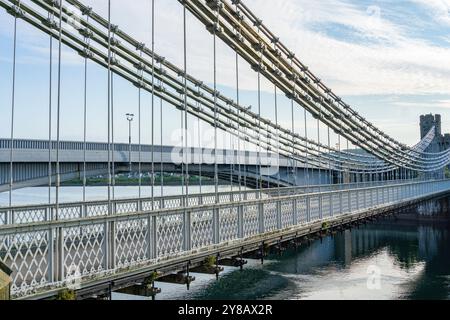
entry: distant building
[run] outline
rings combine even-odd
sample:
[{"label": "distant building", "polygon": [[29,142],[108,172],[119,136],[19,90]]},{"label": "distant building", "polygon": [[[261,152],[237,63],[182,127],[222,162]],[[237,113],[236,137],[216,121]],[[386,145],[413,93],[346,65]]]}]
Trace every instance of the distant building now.
[{"label": "distant building", "polygon": [[435,138],[428,148],[427,147],[426,152],[435,153],[444,151],[450,148],[450,134],[446,133],[447,134],[442,134],[441,115],[435,114],[437,115],[429,114],[427,115],[423,115],[420,117],[420,121],[421,139],[423,139],[433,126],[435,126],[436,134]]}]

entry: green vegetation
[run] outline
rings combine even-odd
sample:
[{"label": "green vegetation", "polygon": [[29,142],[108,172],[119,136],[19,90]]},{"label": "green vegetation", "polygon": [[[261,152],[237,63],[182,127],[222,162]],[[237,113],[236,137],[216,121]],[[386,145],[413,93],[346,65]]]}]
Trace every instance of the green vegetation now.
[{"label": "green vegetation", "polygon": [[63,300],[72,301],[76,300],[76,292],[73,290],[65,289],[61,291],[60,291],[57,296],[57,300]]},{"label": "green vegetation", "polygon": [[156,281],[159,275],[156,271],[155,271],[151,273],[150,276],[145,279],[144,284],[149,288],[151,288],[153,285],[154,281]]},{"label": "green vegetation", "polygon": [[446,167],[444,172],[445,176],[446,179],[450,179],[450,171],[449,167]]},{"label": "green vegetation", "polygon": [[322,225],[322,230],[328,230],[329,228],[330,227],[328,222],[324,222]]},{"label": "green vegetation", "polygon": [[210,256],[206,258],[204,262],[205,266],[208,267],[212,268],[213,267],[216,265],[217,258],[214,256]]}]

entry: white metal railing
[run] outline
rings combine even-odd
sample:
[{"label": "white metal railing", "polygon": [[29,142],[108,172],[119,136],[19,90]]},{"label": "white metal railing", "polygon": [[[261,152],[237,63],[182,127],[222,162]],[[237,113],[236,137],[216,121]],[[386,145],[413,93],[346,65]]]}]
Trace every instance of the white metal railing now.
[{"label": "white metal railing", "polygon": [[[166,209],[172,209],[184,207],[185,196],[180,195],[169,196],[150,198],[132,198],[112,200],[110,210],[107,200],[98,201],[76,202],[60,203],[58,212],[56,212],[56,204],[28,205],[24,205],[9,207],[0,207],[0,226],[6,224],[15,224],[34,223],[55,220],[66,220],[86,217],[103,216],[111,214],[120,214],[133,212]],[[309,186],[287,187],[270,189],[256,190],[252,190],[220,192],[218,198],[220,203],[224,203],[242,200],[251,200],[262,199],[281,196],[286,196],[307,193],[315,193],[371,187],[418,182],[415,180],[394,180],[392,181],[364,182],[347,184],[341,184]],[[216,203],[216,193],[204,193],[202,194],[189,194],[187,207]]]},{"label": "white metal railing", "polygon": [[64,285],[74,273],[79,274],[83,280],[143,264],[147,264],[183,254],[209,246],[251,237],[269,232],[329,219],[344,214],[419,198],[448,190],[450,190],[450,180],[418,182],[314,193],[310,193],[234,201],[227,200],[215,205],[211,200],[189,207],[178,207],[149,211],[135,203],[134,207],[126,203],[126,208],[120,208],[121,202],[114,202],[115,209],[113,216],[95,215],[93,211],[105,212],[107,203],[102,204],[103,208],[92,208],[88,205],[78,210],[93,210],[82,217],[75,215],[64,220],[52,220],[43,208],[46,221],[19,224],[11,223],[0,226],[0,259],[14,270],[12,290],[14,297],[30,295],[34,292]]}]

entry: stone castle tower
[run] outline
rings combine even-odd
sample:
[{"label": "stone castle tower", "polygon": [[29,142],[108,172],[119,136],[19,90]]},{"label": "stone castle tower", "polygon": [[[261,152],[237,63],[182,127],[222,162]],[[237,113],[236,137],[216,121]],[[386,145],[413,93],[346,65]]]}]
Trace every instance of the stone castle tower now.
[{"label": "stone castle tower", "polygon": [[426,151],[433,153],[444,151],[450,148],[450,134],[442,134],[441,115],[435,114],[437,115],[430,114],[426,115],[422,115],[420,118],[420,123],[421,139],[423,139],[432,127],[435,126],[436,134],[434,141],[431,144]]}]

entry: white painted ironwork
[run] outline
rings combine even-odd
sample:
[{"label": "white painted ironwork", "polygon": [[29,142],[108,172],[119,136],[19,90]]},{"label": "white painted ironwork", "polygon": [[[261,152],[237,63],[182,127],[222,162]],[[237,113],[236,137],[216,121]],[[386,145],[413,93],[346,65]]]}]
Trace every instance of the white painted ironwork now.
[{"label": "white painted ironwork", "polygon": [[[114,202],[115,211],[109,217],[105,213],[107,209],[104,204],[99,204],[100,210],[94,211],[95,205],[91,203],[65,210],[65,205],[61,205],[60,211],[67,213],[66,220],[54,220],[54,207],[49,206],[28,209],[24,208],[14,211],[14,219],[0,226],[0,259],[8,264],[14,270],[12,290],[14,297],[24,296],[56,286],[62,286],[75,266],[83,280],[143,264],[149,265],[161,259],[168,259],[217,244],[240,240],[274,231],[321,221],[344,214],[400,203],[445,191],[450,188],[450,180],[418,182],[374,187],[268,197],[261,199],[241,201],[227,201],[217,204],[209,204],[150,211],[136,211],[141,206],[138,202]],[[2,212],[4,222],[6,212]]]}]

